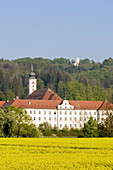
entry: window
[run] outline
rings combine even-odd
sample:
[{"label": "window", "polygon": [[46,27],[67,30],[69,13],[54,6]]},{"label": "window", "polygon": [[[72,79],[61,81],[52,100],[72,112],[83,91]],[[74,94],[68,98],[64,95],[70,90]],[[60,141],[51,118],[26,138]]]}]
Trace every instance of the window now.
[{"label": "window", "polygon": [[56,127],[56,124],[54,124],[54,127]]},{"label": "window", "polygon": [[49,117],[49,120],[51,120],[51,117]]},{"label": "window", "polygon": [[72,124],[70,124],[70,127],[72,127]]},{"label": "window", "polygon": [[60,117],[60,121],[62,121],[62,117]]},{"label": "window", "polygon": [[60,116],[62,113],[62,111],[60,111]]},{"label": "window", "polygon": [[81,123],[80,126],[81,127],[82,127]]},{"label": "window", "polygon": [[36,120],[36,117],[34,117],[34,120]]},{"label": "window", "polygon": [[53,113],[56,114],[56,111]]},{"label": "window", "polygon": [[49,114],[51,114],[51,111],[49,111]]},{"label": "window", "polygon": [[44,120],[46,120],[46,117],[44,117]]},{"label": "window", "polygon": [[87,115],[87,112],[85,110],[84,115]]},{"label": "window", "polygon": [[85,117],[85,122],[87,120]]},{"label": "window", "polygon": [[75,119],[74,117],[75,121],[77,120],[76,116]]},{"label": "window", "polygon": [[30,114],[32,114],[32,111],[30,109]]},{"label": "window", "polygon": [[67,121],[67,117],[65,117],[65,121]]},{"label": "window", "polygon": [[79,116],[80,115],[83,113],[79,112]]},{"label": "window", "polygon": [[91,112],[89,112],[89,115],[91,115]]},{"label": "window", "polygon": [[72,115],[72,111],[70,111],[70,115]]},{"label": "window", "polygon": [[72,117],[70,117],[70,122],[72,119]]},{"label": "window", "polygon": [[41,117],[39,117],[39,120],[41,120]]},{"label": "window", "polygon": [[62,127],[62,124],[60,124],[60,127]]},{"label": "window", "polygon": [[34,114],[36,114],[36,111],[34,111]]},{"label": "window", "polygon": [[77,114],[76,110],[75,112],[75,116]]},{"label": "window", "polygon": [[65,124],[65,127],[67,127],[67,124]]},{"label": "window", "polygon": [[94,115],[96,115],[96,112],[94,112]]},{"label": "window", "polygon": [[44,111],[44,114],[46,114],[46,111]]},{"label": "window", "polygon": [[77,127],[76,123],[74,126]]},{"label": "window", "polygon": [[54,121],[56,121],[56,117],[54,117]]},{"label": "window", "polygon": [[82,121],[82,117],[80,117],[80,121]]},{"label": "window", "polygon": [[65,115],[67,115],[67,111],[65,111]]},{"label": "window", "polygon": [[39,114],[41,114],[41,111],[39,111]]}]

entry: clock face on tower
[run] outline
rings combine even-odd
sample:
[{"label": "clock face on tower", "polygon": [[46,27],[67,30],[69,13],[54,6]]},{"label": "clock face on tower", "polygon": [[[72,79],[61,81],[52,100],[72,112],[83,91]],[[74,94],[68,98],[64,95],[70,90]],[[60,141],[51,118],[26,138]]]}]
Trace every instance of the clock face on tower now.
[{"label": "clock face on tower", "polygon": [[33,80],[32,84],[34,85],[35,83]]}]

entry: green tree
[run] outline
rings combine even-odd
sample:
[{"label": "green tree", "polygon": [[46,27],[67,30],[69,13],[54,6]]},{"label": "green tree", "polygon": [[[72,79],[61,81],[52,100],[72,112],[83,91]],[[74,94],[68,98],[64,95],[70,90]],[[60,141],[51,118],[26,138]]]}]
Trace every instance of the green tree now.
[{"label": "green tree", "polygon": [[25,137],[41,137],[42,135],[42,134],[36,126],[36,125],[32,123],[33,124],[22,123],[20,126],[20,136]]},{"label": "green tree", "polygon": [[37,78],[37,89],[43,89],[45,87],[44,84],[43,80],[42,80],[39,78]]},{"label": "green tree", "polygon": [[86,100],[89,101],[94,101],[94,98],[92,88],[89,83],[86,88]]},{"label": "green tree", "polygon": [[8,89],[6,92],[6,97],[5,95],[6,100],[13,100],[15,96],[14,92],[12,90]]},{"label": "green tree", "polygon": [[85,88],[82,83],[77,82],[79,81],[71,80],[73,81],[68,81],[66,85],[67,95],[67,99],[72,100],[85,100],[86,99]]},{"label": "green tree", "polygon": [[51,125],[47,122],[43,122],[45,123],[41,123],[39,126],[39,129],[42,133],[44,136],[51,136],[52,134],[52,129]]},{"label": "green tree", "polygon": [[85,138],[86,137],[98,137],[99,135],[97,125],[97,121],[92,118],[94,117],[90,117],[90,118],[87,123],[84,124],[84,128],[83,129]]},{"label": "green tree", "polygon": [[99,86],[95,86],[93,90],[93,95],[95,100],[97,101],[101,100],[99,101],[105,100],[105,96],[103,88]]},{"label": "green tree", "polygon": [[64,85],[63,81],[59,81],[58,85],[57,92],[60,97],[64,99],[65,96],[66,98],[66,96],[65,83]]},{"label": "green tree", "polygon": [[4,112],[1,108],[0,111],[0,137],[3,137],[4,136],[3,127],[5,119],[4,116]]},{"label": "green tree", "polygon": [[1,90],[0,92],[0,101],[1,101],[5,100],[5,96]]},{"label": "green tree", "polygon": [[3,129],[5,136],[11,136],[16,135],[18,137],[20,136],[21,126],[23,123],[27,123],[28,124],[32,123],[31,117],[28,115],[27,114],[26,110],[21,107],[16,108],[13,106],[8,106],[8,108],[7,106],[5,110],[4,108],[4,113],[5,117],[4,115],[5,120],[4,122]]},{"label": "green tree", "polygon": [[106,110],[105,114],[106,116],[105,120],[104,118],[101,124],[100,123],[99,128],[100,136],[113,137],[113,111],[111,110]]}]

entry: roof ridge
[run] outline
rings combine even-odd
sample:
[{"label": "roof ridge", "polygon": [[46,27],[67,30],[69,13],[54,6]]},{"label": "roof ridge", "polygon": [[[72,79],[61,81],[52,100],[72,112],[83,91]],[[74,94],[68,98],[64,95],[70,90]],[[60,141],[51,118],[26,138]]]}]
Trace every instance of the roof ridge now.
[{"label": "roof ridge", "polygon": [[104,100],[97,110],[99,110],[104,104],[107,100]]}]

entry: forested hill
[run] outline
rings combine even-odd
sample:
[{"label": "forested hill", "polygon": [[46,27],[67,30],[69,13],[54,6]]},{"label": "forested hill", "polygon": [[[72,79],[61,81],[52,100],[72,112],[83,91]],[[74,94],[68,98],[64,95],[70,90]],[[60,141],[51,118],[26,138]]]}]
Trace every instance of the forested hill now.
[{"label": "forested hill", "polygon": [[40,89],[46,87],[48,87],[55,91],[59,95],[63,98],[66,96],[67,99],[74,100],[103,100],[107,99],[112,102],[113,102],[113,59],[111,58],[105,60],[101,63],[95,63],[95,62],[88,59],[81,60],[79,65],[80,66],[76,67],[72,64],[76,61],[70,61],[69,59],[59,58],[51,60],[50,59],[36,58],[33,59],[29,58],[21,58],[23,59],[19,59],[11,61],[2,59],[0,59],[0,100],[12,100],[15,96],[19,96],[19,98],[24,98],[27,96],[28,90],[28,81],[31,63],[33,63],[34,67],[34,72],[36,73],[37,83],[37,88]]}]

